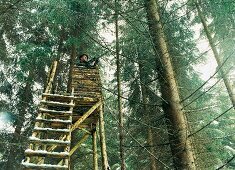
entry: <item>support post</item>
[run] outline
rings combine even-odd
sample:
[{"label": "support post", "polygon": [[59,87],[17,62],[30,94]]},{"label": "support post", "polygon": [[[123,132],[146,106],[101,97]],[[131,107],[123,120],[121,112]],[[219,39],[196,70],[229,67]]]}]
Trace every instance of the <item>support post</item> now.
[{"label": "support post", "polygon": [[100,105],[99,121],[99,125],[100,139],[101,150],[102,160],[102,169],[104,170],[108,170],[110,169],[108,163],[106,148],[105,134],[104,125],[103,109],[103,105]]},{"label": "support post", "polygon": [[49,93],[52,87],[52,83],[53,83],[57,67],[58,61],[54,61],[51,68],[49,73],[48,76],[47,85],[45,90],[44,93]]},{"label": "support post", "polygon": [[97,149],[97,145],[96,141],[97,141],[96,131],[95,129],[92,133],[93,148],[93,170],[98,170],[98,162]]}]

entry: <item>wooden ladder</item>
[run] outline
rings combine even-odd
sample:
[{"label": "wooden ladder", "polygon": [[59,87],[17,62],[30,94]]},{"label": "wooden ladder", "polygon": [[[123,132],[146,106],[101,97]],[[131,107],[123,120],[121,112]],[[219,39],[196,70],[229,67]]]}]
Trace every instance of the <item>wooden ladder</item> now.
[{"label": "wooden ladder", "polygon": [[71,95],[67,96],[66,95],[50,94],[44,93],[40,104],[38,115],[35,121],[36,121],[33,131],[32,135],[29,139],[30,143],[29,148],[25,150],[25,159],[21,162],[25,169],[70,169],[70,152],[71,136],[72,120],[72,116],[74,105],[74,100],[73,89]]},{"label": "wooden ladder", "polygon": [[[53,84],[57,65],[57,61],[54,61],[49,72],[46,87],[41,99],[38,111],[38,115],[35,121],[35,124],[32,135],[29,139],[29,147],[25,151],[25,158],[22,162],[22,164],[26,170],[35,169],[65,169],[70,170],[70,166],[71,164],[70,159],[75,152],[88,137],[92,135],[93,151],[93,169],[98,170],[98,157],[96,139],[96,127],[99,121],[100,142],[102,162],[102,170],[108,170],[108,160],[106,150],[104,125],[103,110],[103,103],[101,89],[101,85],[98,68],[89,69],[87,68],[80,68],[74,67],[72,74],[71,94],[62,95],[56,94],[51,94]],[[77,131],[82,136],[76,137]],[[72,139],[73,138],[73,145],[71,145]],[[73,131],[73,136],[70,135]]]}]

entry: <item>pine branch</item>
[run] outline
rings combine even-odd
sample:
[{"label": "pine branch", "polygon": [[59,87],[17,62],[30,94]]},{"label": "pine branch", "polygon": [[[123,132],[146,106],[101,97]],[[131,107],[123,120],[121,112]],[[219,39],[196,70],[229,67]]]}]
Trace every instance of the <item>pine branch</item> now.
[{"label": "pine branch", "polygon": [[232,161],[233,161],[233,160],[235,157],[235,155],[233,155],[230,159],[226,161],[223,165],[216,169],[217,170],[221,169],[225,167],[227,165]]},{"label": "pine branch", "polygon": [[188,138],[191,137],[201,131],[208,126],[213,122],[218,119],[229,111],[235,107],[233,106],[231,106],[231,107],[215,118],[204,126],[200,128],[200,129],[189,135],[188,134]]},{"label": "pine branch", "polygon": [[10,5],[4,10],[0,13],[0,15],[4,14],[5,13],[9,11],[7,10],[13,9],[15,5],[19,4],[21,1],[24,1],[22,0],[17,0],[16,2]]},{"label": "pine branch", "polygon": [[201,97],[211,90],[211,89],[217,85],[221,80],[221,78],[219,79],[209,88],[204,92],[194,99],[187,104],[182,107],[182,109],[183,109],[188,106],[195,102],[196,101]]},{"label": "pine branch", "polygon": [[[123,127],[123,128],[126,132],[139,146],[145,150],[159,162],[163,165],[166,167],[164,168],[170,169],[170,167],[168,166],[157,157],[152,153],[143,145],[135,138],[134,137],[127,129]],[[108,108],[109,111],[116,121],[118,123],[119,123],[116,117],[115,117],[113,112]]]},{"label": "pine branch", "polygon": [[181,103],[185,101],[191,97],[198,91],[203,87],[217,74],[222,68],[226,62],[235,52],[234,50],[223,62],[221,65],[212,76],[211,76],[200,86],[193,92],[188,96],[182,100],[181,99]]}]

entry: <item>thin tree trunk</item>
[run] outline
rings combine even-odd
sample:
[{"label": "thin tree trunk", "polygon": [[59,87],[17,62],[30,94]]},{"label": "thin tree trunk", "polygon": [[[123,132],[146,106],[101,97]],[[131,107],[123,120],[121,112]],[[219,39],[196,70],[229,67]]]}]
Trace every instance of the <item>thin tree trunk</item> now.
[{"label": "thin tree trunk", "polygon": [[[18,142],[22,140],[21,137],[21,131],[24,125],[23,125],[25,121],[25,115],[27,111],[27,109],[30,105],[31,96],[32,96],[30,92],[31,92],[31,87],[32,83],[31,78],[32,80],[32,71],[30,71],[26,84],[22,92],[20,92],[20,96],[19,97],[22,103],[18,104],[19,116],[18,114],[17,119],[15,123],[15,128],[11,142],[12,143]],[[5,170],[12,170],[16,168],[15,165],[17,165],[18,161],[17,156],[19,153],[19,149],[14,145],[10,145],[10,149],[7,160]],[[21,149],[23,152],[22,146]]]},{"label": "thin tree trunk", "polygon": [[222,67],[221,69],[222,63],[219,54],[216,48],[216,46],[214,42],[208,27],[206,23],[206,21],[204,15],[203,15],[199,5],[197,1],[198,0],[194,0],[197,10],[199,16],[208,40],[211,48],[213,52],[215,58],[218,66],[220,68],[219,72],[222,77],[223,81],[225,85],[231,101],[235,110],[235,95],[234,97],[232,87],[229,81],[226,76],[225,72],[224,71]]},{"label": "thin tree trunk", "polygon": [[[176,81],[170,56],[166,42],[165,37],[162,26],[160,20],[160,16],[158,10],[158,0],[145,0],[145,4],[149,25],[150,32],[152,36],[154,44],[159,53],[160,61],[159,65],[160,83],[162,97],[165,101],[163,103],[163,109],[168,120],[167,126],[168,128],[168,132],[172,154],[173,155],[174,167],[177,169],[195,169],[195,165],[191,143],[187,137],[187,129],[186,125],[187,125],[186,119],[182,110],[182,107],[180,103],[180,99]],[[159,62],[158,55],[156,53],[156,61]]]},{"label": "thin tree trunk", "polygon": [[119,50],[120,52],[119,45],[119,36],[118,29],[119,31],[118,18],[118,13],[117,0],[115,0],[115,25],[116,43],[116,57],[117,73],[116,71],[117,77],[117,85],[118,99],[118,103],[119,121],[119,130],[120,148],[120,154],[121,166],[121,170],[125,170],[126,169],[125,165],[124,150],[124,139],[123,118],[122,104],[121,97],[121,88],[120,71],[120,59]]},{"label": "thin tree trunk", "polygon": [[58,46],[57,55],[56,59],[58,63],[57,66],[56,72],[55,74],[55,78],[53,83],[52,92],[61,91],[62,91],[61,87],[63,82],[61,80],[59,76],[60,72],[61,74],[61,69],[62,69],[60,61],[62,56],[62,53],[63,43],[65,36],[64,29],[63,27],[61,33]]},{"label": "thin tree trunk", "polygon": [[[143,109],[143,114],[146,114],[146,118],[149,123],[150,121],[150,110],[148,105],[146,104],[148,103],[147,96],[147,92],[146,83],[144,71],[144,67],[140,60],[141,59],[138,59],[139,71],[141,91],[142,95]],[[150,146],[153,146],[153,135],[152,130],[149,126],[148,128],[147,133],[147,142],[150,147],[150,152],[153,154],[154,154],[154,148]],[[153,170],[157,170],[157,167],[156,160],[153,155],[151,155],[150,153],[149,156],[151,165],[150,169]]]},{"label": "thin tree trunk", "polygon": [[70,60],[69,74],[68,77],[69,77],[67,87],[67,92],[70,93],[72,88],[72,74],[76,58],[76,52],[77,54],[76,49],[76,45],[73,43],[71,51]]},{"label": "thin tree trunk", "polygon": [[[150,147],[150,151],[153,155],[155,151],[154,152],[153,141],[153,135],[152,128],[148,127],[148,141],[147,139],[148,144]],[[152,155],[148,155],[150,156],[150,160],[151,164],[150,170],[157,170],[157,167],[156,160]]]}]

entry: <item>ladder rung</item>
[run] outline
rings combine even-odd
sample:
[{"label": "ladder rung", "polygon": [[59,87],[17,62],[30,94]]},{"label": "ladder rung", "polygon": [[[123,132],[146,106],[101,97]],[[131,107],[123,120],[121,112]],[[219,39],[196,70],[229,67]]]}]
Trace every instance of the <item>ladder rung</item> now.
[{"label": "ladder rung", "polygon": [[44,122],[57,123],[71,124],[73,122],[71,120],[67,120],[57,119],[50,119],[36,118],[36,121]]},{"label": "ladder rung", "polygon": [[55,94],[43,93],[42,95],[46,97],[51,97],[64,98],[72,99],[75,97],[73,96],[69,96],[65,95]]},{"label": "ladder rung", "polygon": [[69,133],[71,131],[68,129],[60,129],[46,128],[36,127],[35,126],[34,131],[40,131],[53,132],[65,133]]},{"label": "ladder rung", "polygon": [[64,103],[51,101],[41,100],[41,103],[44,104],[56,106],[59,106],[70,107],[74,106],[74,104],[68,103]]},{"label": "ladder rung", "polygon": [[53,144],[62,145],[70,145],[70,141],[66,141],[51,139],[41,139],[34,137],[29,137],[30,142],[41,143],[49,145],[55,145]]},{"label": "ladder rung", "polygon": [[46,169],[50,168],[51,170],[51,168],[60,169],[68,169],[68,166],[64,165],[58,165],[44,164],[38,164],[23,162],[22,160],[22,165],[28,168],[42,169]]},{"label": "ladder rung", "polygon": [[39,111],[45,113],[59,114],[72,114],[72,111],[60,111],[47,109],[41,108],[39,108]]},{"label": "ladder rung", "polygon": [[68,152],[49,152],[45,150],[36,150],[29,149],[25,150],[25,155],[28,156],[34,156],[49,157],[62,158],[66,158],[70,155],[69,154]]}]

